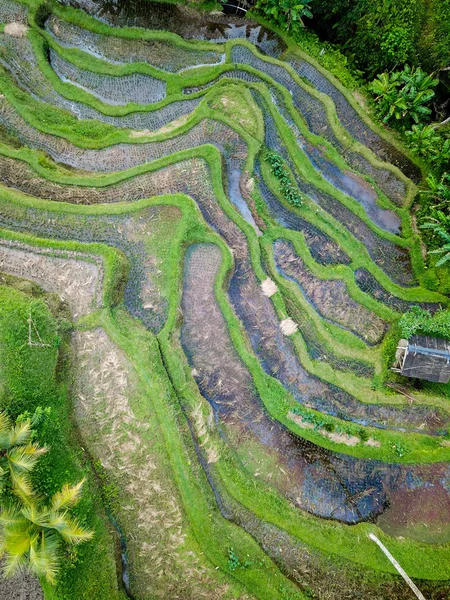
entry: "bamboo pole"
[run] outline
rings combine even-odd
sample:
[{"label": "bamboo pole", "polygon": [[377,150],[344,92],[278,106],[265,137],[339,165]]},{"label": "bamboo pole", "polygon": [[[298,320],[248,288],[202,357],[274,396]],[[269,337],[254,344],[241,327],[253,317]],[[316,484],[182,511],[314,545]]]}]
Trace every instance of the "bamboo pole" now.
[{"label": "bamboo pole", "polygon": [[420,591],[398,562],[392,555],[384,545],[375,534],[369,532],[369,538],[377,544],[392,564],[409,586],[419,600],[426,600],[422,593]]}]

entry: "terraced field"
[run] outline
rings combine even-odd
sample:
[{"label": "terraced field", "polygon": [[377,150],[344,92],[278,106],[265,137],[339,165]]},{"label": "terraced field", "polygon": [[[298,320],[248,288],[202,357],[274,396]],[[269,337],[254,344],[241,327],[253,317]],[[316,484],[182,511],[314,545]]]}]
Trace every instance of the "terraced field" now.
[{"label": "terraced field", "polygon": [[[116,490],[115,501],[107,505],[113,541],[121,538],[117,580],[93,595],[72,591],[71,600],[113,598],[306,599],[412,599],[412,592],[368,535],[375,532],[430,600],[450,597],[450,405],[444,391],[435,386],[414,387],[390,374],[388,360],[397,341],[397,319],[414,304],[434,311],[449,304],[432,269],[426,268],[409,209],[423,174],[401,149],[371,122],[347,90],[303,51],[258,25],[156,4],[139,18],[89,0],[58,2],[0,0],[0,268],[3,284],[29,279],[46,293],[59,294],[71,316],[71,392],[80,445]],[[62,581],[54,589],[44,586],[45,598],[67,599]]]}]

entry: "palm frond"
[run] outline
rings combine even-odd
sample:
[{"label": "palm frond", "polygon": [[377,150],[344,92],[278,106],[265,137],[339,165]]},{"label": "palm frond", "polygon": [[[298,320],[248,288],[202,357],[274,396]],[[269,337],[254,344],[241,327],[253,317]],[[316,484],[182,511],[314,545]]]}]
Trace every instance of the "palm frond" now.
[{"label": "palm frond", "polygon": [[32,500],[35,495],[31,482],[27,474],[22,472],[17,472],[13,469],[10,469],[11,484],[13,493],[25,504],[29,504]]},{"label": "palm frond", "polygon": [[94,533],[81,526],[79,522],[75,520],[65,517],[63,525],[58,527],[57,531],[65,541],[71,544],[75,545],[88,540],[92,539]]},{"label": "palm frond", "polygon": [[23,571],[27,569],[27,558],[23,555],[16,555],[7,553],[3,560],[2,571],[5,578],[12,577]]},{"label": "palm frond", "polygon": [[21,530],[15,528],[9,528],[4,531],[3,547],[5,555],[16,556],[26,556],[30,549],[32,540],[35,533],[36,532],[32,529],[23,526]]},{"label": "palm frond", "polygon": [[18,527],[20,524],[27,523],[27,521],[22,514],[20,508],[16,505],[11,504],[7,506],[2,507],[2,511],[0,513],[0,523],[4,528],[9,526]]},{"label": "palm frond", "polygon": [[58,545],[56,538],[48,536],[48,538],[42,537],[41,544],[35,543],[31,545],[29,559],[29,566],[32,571],[33,572],[40,577],[44,577],[51,584],[55,584],[59,566]]},{"label": "palm frond", "polygon": [[63,485],[62,489],[55,494],[52,499],[50,507],[50,510],[55,511],[67,508],[71,508],[76,505],[79,501],[81,497],[81,493],[83,485],[85,481],[84,479],[72,486],[68,484]]},{"label": "palm frond", "polygon": [[31,429],[31,424],[29,420],[18,422],[15,426],[11,428],[10,433],[10,446],[21,445],[28,443],[30,439],[32,430]]},{"label": "palm frond", "polygon": [[22,508],[21,512],[25,519],[37,526],[44,528],[48,526],[49,512],[38,503],[32,500],[27,505]]},{"label": "palm frond", "polygon": [[12,466],[19,471],[31,471],[40,457],[47,452],[47,448],[41,448],[36,444],[29,443],[24,446],[17,446],[10,449],[7,453],[7,457]]}]

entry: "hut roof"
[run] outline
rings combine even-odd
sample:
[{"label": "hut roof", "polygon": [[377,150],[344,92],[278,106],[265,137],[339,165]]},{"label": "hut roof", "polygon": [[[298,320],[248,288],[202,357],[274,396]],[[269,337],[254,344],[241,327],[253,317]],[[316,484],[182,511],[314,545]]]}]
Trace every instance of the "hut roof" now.
[{"label": "hut roof", "polygon": [[420,336],[416,335],[409,340],[405,351],[404,358],[401,369],[401,374],[405,376],[423,379],[435,382],[447,383],[450,379],[450,341],[438,338],[427,336]]}]

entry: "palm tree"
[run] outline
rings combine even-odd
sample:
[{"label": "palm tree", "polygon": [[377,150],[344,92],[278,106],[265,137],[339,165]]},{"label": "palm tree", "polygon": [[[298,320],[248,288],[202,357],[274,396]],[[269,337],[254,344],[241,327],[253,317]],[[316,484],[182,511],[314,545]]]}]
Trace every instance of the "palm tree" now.
[{"label": "palm tree", "polygon": [[78,521],[70,517],[68,511],[78,503],[81,497],[81,491],[84,479],[75,485],[71,486],[65,484],[60,491],[56,493],[48,504],[33,492],[27,497],[23,494],[16,500],[3,509],[0,515],[0,523],[2,530],[0,541],[0,555],[3,559],[3,572],[5,576],[12,576],[26,569],[54,584],[59,566],[61,545],[64,541],[74,546],[92,538],[93,532],[87,530],[80,525]]},{"label": "palm tree", "polygon": [[0,412],[0,494],[3,490],[9,474],[12,491],[19,497],[29,497],[33,494],[29,478],[29,474],[38,460],[47,450],[32,442],[32,421],[29,419],[22,420],[13,425],[8,417],[4,412]]}]

